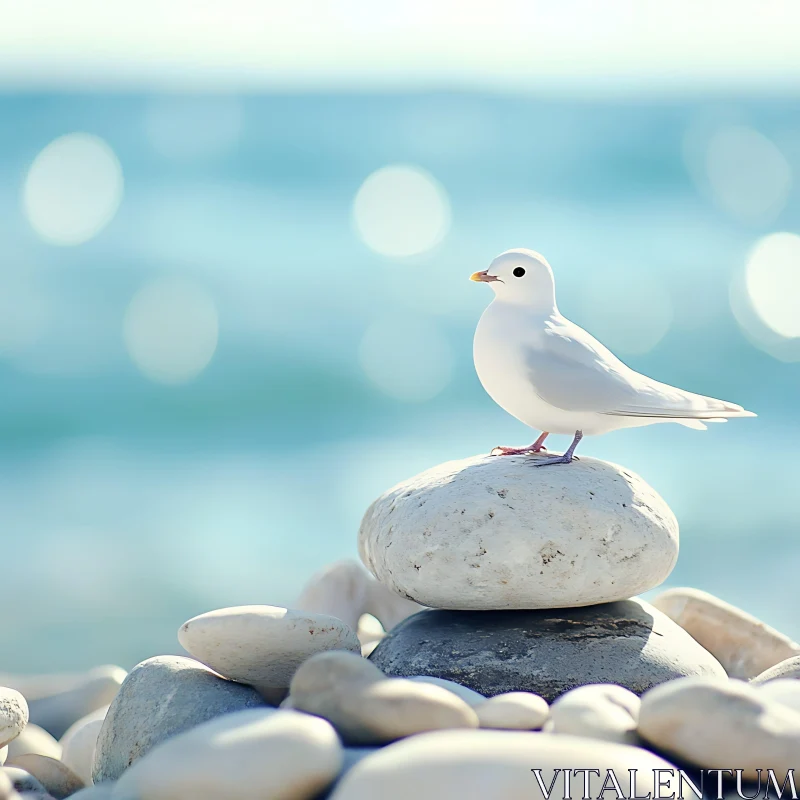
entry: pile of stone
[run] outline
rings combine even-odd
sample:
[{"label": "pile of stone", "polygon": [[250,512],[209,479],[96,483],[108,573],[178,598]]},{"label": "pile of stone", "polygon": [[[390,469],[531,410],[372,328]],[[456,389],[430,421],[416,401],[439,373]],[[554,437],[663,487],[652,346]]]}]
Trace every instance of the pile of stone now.
[{"label": "pile of stone", "polygon": [[[619,467],[586,457],[568,466],[534,471],[525,457],[484,458],[444,464],[393,488],[374,502],[362,520],[359,551],[372,576],[354,562],[338,563],[313,578],[292,609],[261,605],[221,609],[202,614],[182,624],[177,637],[188,655],[150,657],[129,672],[107,666],[82,676],[26,677],[0,675],[0,768],[0,800],[313,800],[516,798],[559,797],[591,795],[688,796],[677,770],[698,781],[697,768],[741,771],[724,776],[731,797],[738,788],[751,797],[771,768],[781,784],[800,753],[800,645],[735,607],[696,589],[671,589],[647,604],[635,596],[667,578],[678,556],[678,525],[666,504],[641,478]],[[636,786],[628,784],[629,770],[639,770]],[[608,770],[625,785],[609,785]]]}]

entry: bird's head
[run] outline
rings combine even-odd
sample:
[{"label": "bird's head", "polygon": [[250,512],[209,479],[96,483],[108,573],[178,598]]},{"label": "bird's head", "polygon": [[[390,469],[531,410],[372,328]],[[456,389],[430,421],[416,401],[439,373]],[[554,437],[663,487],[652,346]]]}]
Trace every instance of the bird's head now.
[{"label": "bird's head", "polygon": [[535,251],[520,248],[506,251],[495,258],[491,263],[488,269],[471,275],[470,280],[488,283],[500,300],[545,309],[552,309],[555,305],[554,279],[552,270],[546,259]]}]

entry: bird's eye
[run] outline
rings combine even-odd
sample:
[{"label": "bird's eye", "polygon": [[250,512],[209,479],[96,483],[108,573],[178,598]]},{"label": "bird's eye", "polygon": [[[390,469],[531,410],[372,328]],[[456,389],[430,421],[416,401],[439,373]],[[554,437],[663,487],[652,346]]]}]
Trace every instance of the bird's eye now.
[{"label": "bird's eye", "polygon": [[525,274],[525,269],[519,266],[515,268],[514,267],[513,274],[515,277],[520,278],[524,276]]}]

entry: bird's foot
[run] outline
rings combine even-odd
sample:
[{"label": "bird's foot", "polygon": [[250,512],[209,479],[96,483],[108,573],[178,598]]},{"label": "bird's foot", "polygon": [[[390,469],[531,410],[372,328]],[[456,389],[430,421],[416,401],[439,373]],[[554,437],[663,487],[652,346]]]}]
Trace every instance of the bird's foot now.
[{"label": "bird's foot", "polygon": [[542,452],[546,452],[546,448],[542,445],[537,446],[531,446],[519,448],[500,446],[493,448],[490,454],[492,456],[520,455],[525,455]]},{"label": "bird's foot", "polygon": [[577,456],[565,453],[564,455],[553,457],[543,461],[532,462],[532,465],[536,467],[540,467],[552,465],[565,464],[580,460]]}]

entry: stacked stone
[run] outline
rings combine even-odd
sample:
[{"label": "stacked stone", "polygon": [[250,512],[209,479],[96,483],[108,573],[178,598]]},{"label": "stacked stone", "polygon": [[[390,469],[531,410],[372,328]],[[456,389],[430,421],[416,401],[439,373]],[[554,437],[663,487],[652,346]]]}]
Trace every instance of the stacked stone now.
[{"label": "stacked stone", "polygon": [[[180,625],[177,638],[189,656],[161,655],[138,664],[129,674],[117,667],[101,667],[85,675],[0,676],[0,767],[0,800],[375,800],[461,800],[473,797],[521,798],[682,795],[678,765],[697,781],[696,767],[741,772],[726,796],[755,796],[768,790],[758,771],[773,770],[781,786],[800,753],[800,645],[733,606],[698,590],[673,588],[647,604],[634,596],[666,579],[678,555],[677,523],[663,500],[637,476],[617,466],[586,458],[567,467],[533,470],[527,458],[474,458],[445,464],[389,490],[367,510],[360,532],[360,554],[377,580],[355,562],[336,563],[313,578],[292,609],[261,605],[220,609],[201,614]],[[705,796],[719,796],[715,784]]]}]

